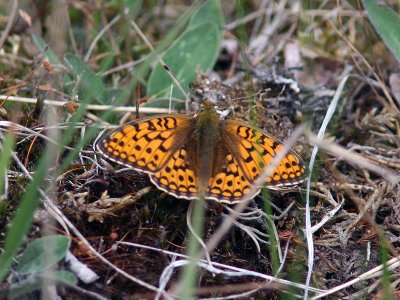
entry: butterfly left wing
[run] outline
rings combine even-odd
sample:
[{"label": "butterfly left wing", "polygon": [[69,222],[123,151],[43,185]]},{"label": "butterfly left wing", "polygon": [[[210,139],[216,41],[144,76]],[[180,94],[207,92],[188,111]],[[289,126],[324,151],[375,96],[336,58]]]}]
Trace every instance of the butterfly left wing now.
[{"label": "butterfly left wing", "polygon": [[179,114],[151,117],[132,122],[117,129],[107,135],[100,141],[96,145],[97,149],[107,158],[120,164],[142,171],[149,173],[153,173],[157,172],[163,168],[179,146],[182,140],[186,138],[185,133],[189,125],[189,121],[191,117]]}]

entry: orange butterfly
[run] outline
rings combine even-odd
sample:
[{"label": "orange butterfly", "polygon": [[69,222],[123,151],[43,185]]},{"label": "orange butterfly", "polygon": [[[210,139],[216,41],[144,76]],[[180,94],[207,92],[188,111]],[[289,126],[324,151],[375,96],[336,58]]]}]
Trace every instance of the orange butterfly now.
[{"label": "orange butterfly", "polygon": [[[253,189],[254,183],[282,147],[281,142],[257,128],[240,121],[230,120],[221,120],[210,101],[205,100],[202,107],[194,117],[181,114],[174,114],[150,117],[135,121],[119,128],[104,137],[96,146],[99,152],[109,159],[118,163],[149,174],[151,181],[160,189],[178,198],[191,199],[201,198],[210,199],[231,204],[254,196],[259,193],[260,188]],[[273,188],[283,186],[292,186],[303,182],[307,175],[305,164],[293,150],[289,150],[285,158],[281,160],[271,175],[265,179],[265,187]]]}]

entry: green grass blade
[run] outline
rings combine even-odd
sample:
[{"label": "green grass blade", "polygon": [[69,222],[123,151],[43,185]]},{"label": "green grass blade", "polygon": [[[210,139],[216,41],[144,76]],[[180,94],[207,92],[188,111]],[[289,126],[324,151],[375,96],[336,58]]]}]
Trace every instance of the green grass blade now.
[{"label": "green grass blade", "polygon": [[[279,258],[277,244],[278,241],[275,240],[274,224],[272,224],[273,220],[269,218],[265,218],[268,225],[269,244],[268,249],[269,247],[269,252],[273,274],[276,274],[279,268]],[[264,212],[270,216],[272,215],[271,199],[271,196],[268,190],[268,189],[263,188],[261,192],[262,192],[262,195],[264,207]]]},{"label": "green grass blade", "polygon": [[48,146],[40,159],[32,180],[27,187],[25,192],[22,197],[21,202],[9,227],[5,238],[4,251],[0,257],[0,281],[3,278],[12,262],[13,257],[17,254],[17,252],[30,228],[33,220],[33,215],[35,211],[41,203],[41,198],[38,190],[41,186],[48,173],[48,169],[54,162],[57,154],[56,147],[52,144],[48,144]]},{"label": "green grass blade", "polygon": [[[190,263],[185,266],[180,277],[181,289],[180,299],[187,300],[194,299],[194,289],[196,282],[199,277],[197,270],[197,265],[194,259],[197,256],[199,248],[199,243],[194,236],[192,232],[188,231],[187,237],[188,243],[186,251],[186,255],[190,257],[191,259]],[[203,235],[204,227],[204,222],[205,210],[203,201],[201,200],[195,200],[193,207],[192,225],[195,233],[200,237]]]},{"label": "green grass blade", "polygon": [[[15,137],[12,133],[5,136],[2,144],[0,149],[1,153],[0,158],[0,197],[5,194],[4,188],[5,188],[4,184],[4,180],[5,180],[4,176],[7,176],[7,171],[9,167],[10,163],[12,150],[14,149],[15,145]],[[6,200],[0,198],[0,201]]]},{"label": "green grass blade", "polygon": [[390,271],[389,271],[387,262],[389,261],[388,251],[386,247],[385,237],[384,236],[382,240],[381,238],[381,246],[380,244],[381,252],[381,262],[383,265],[383,273],[381,279],[381,283],[383,292],[383,296],[381,299],[387,300],[391,300],[394,299],[392,292],[391,283],[391,276]]}]

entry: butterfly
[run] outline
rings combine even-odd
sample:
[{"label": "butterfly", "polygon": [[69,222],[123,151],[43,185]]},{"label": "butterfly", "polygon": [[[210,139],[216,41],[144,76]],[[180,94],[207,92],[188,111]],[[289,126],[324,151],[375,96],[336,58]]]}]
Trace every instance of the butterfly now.
[{"label": "butterfly", "polygon": [[[191,199],[203,198],[231,204],[253,197],[259,193],[261,187],[253,188],[255,182],[277,154],[282,149],[283,145],[279,140],[257,128],[241,121],[220,118],[211,102],[205,99],[201,108],[194,116],[175,114],[148,117],[123,125],[101,139],[96,145],[97,150],[105,157],[115,162],[149,174],[150,179],[156,187],[178,198]],[[271,188],[296,185],[304,181],[307,175],[305,164],[302,160],[291,148],[286,155],[277,165],[271,175],[266,178],[264,186]]]}]

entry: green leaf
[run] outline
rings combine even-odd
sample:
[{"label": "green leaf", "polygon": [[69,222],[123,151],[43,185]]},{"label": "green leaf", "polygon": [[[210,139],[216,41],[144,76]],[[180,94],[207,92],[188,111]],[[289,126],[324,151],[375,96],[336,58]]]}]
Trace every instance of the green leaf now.
[{"label": "green leaf", "polygon": [[41,276],[44,278],[50,278],[56,281],[56,283],[66,285],[76,285],[78,282],[77,277],[72,272],[64,270],[60,270],[58,271],[52,272],[48,274],[49,273],[47,273]]},{"label": "green leaf", "polygon": [[224,24],[223,14],[222,13],[220,1],[216,0],[209,0],[198,8],[198,9],[193,15],[190,20],[189,26],[187,27],[191,28],[203,24],[207,22],[213,22],[221,29],[223,28]]},{"label": "green leaf", "polygon": [[76,56],[72,54],[68,54],[64,57],[66,65],[70,71],[75,77],[78,82],[78,92],[80,99],[92,98],[96,99],[98,103],[104,104],[106,96],[105,90],[106,90],[100,77],[97,76],[92,69],[87,66],[81,59]]},{"label": "green leaf", "polygon": [[261,191],[263,202],[263,206],[266,213],[265,221],[267,225],[268,234],[270,237],[269,242],[270,240],[269,246],[268,246],[271,264],[272,270],[275,275],[279,272],[279,257],[277,243],[280,241],[276,238],[276,229],[271,217],[273,214],[271,203],[271,195],[269,190],[264,187]]},{"label": "green leaf", "polygon": [[[174,42],[163,56],[165,62],[181,83],[183,88],[188,92],[188,86],[196,77],[196,71],[207,72],[214,66],[219,52],[221,36],[221,32],[215,23],[207,22],[186,31]],[[169,98],[170,88],[173,81],[161,65],[157,64],[150,75],[147,92],[148,97],[156,96]],[[183,99],[184,95],[174,85],[172,98]]]},{"label": "green leaf", "polygon": [[68,237],[60,235],[54,235],[52,236],[48,236],[34,240],[33,242],[28,245],[21,258],[16,271],[20,274],[26,274],[30,273],[41,272],[54,265],[65,257],[70,244],[70,240]]},{"label": "green leaf", "polygon": [[363,2],[369,18],[375,29],[397,59],[400,62],[400,18],[398,14],[387,6],[379,4],[377,0],[364,0]]},{"label": "green leaf", "polygon": [[[139,12],[142,6],[143,2],[142,0],[124,0],[122,1],[124,9],[126,8],[128,9],[128,13],[131,18],[135,18]],[[121,1],[116,1],[116,3],[121,3]]]},{"label": "green leaf", "polygon": [[[163,40],[159,43],[157,45],[154,52],[149,53],[147,57],[143,63],[139,65],[135,68],[135,72],[132,73],[132,77],[136,78],[136,80],[144,84],[148,84],[148,80],[144,80],[146,79],[150,69],[155,67],[158,62],[158,55],[162,55],[171,44],[178,39],[179,35],[183,32],[191,18],[201,5],[201,2],[197,2],[182,14],[179,17],[174,23],[173,27],[163,36]],[[148,96],[148,88],[146,85],[147,94]]]},{"label": "green leaf", "polygon": [[62,271],[50,272],[45,274],[39,273],[41,274],[36,273],[30,276],[24,280],[17,283],[11,285],[10,290],[8,295],[9,299],[14,299],[22,295],[38,290],[42,289],[44,285],[48,285],[53,284],[61,285],[72,286],[77,284],[77,279],[75,275],[69,271],[61,270]]},{"label": "green leaf", "polygon": [[[48,46],[46,50],[44,53],[45,56],[48,60],[50,64],[61,64],[61,62],[53,50],[49,47]],[[34,43],[35,43],[39,50],[43,52],[48,44],[47,43],[47,42],[37,35],[33,35],[32,38]]]}]

